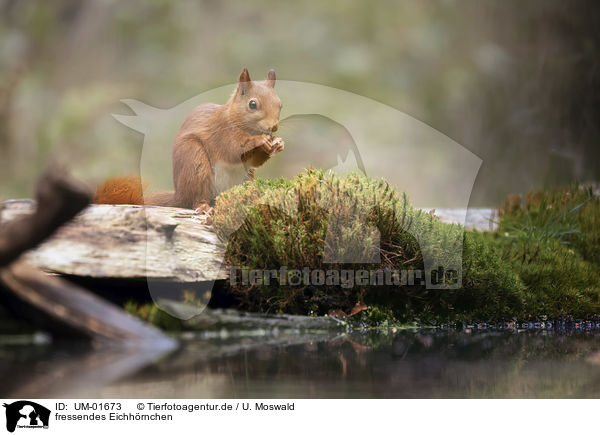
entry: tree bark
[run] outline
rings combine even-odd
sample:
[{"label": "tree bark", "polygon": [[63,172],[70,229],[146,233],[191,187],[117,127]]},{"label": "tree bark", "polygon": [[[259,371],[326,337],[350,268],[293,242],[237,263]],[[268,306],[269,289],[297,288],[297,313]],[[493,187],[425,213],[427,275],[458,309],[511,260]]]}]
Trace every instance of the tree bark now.
[{"label": "tree bark", "polygon": [[[210,281],[227,278],[227,269],[222,264],[224,249],[210,226],[204,225],[195,212],[187,209],[120,205],[91,205],[36,249],[25,254],[23,258],[31,265],[46,271],[60,274],[94,278],[148,279],[185,283]],[[4,203],[0,220],[2,226],[24,216],[30,216],[35,210],[35,200],[11,200]]]}]

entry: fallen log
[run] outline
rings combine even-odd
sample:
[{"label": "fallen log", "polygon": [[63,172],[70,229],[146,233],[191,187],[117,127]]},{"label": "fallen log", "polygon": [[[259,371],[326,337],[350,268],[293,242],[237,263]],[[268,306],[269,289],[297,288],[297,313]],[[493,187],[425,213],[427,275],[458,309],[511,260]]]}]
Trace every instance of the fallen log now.
[{"label": "fallen log", "polygon": [[[146,278],[163,281],[189,283],[218,280],[227,278],[227,270],[222,264],[224,249],[211,227],[203,224],[199,216],[192,210],[164,207],[149,207],[122,205],[91,205],[36,249],[28,252],[23,258],[30,264],[47,272],[93,278],[142,279]],[[30,215],[36,210],[36,202],[31,200],[10,200],[3,203],[0,218],[2,224]]]},{"label": "fallen log", "polygon": [[[211,226],[205,225],[200,217],[194,211],[180,208],[124,205],[90,205],[39,247],[28,252],[24,257],[28,263],[45,271],[65,275],[99,279],[147,279],[176,283],[190,283],[207,282],[228,278],[228,268],[222,263],[225,247],[219,241]],[[36,209],[36,201],[26,199],[4,201],[0,210],[0,223],[3,225],[16,219],[32,215]],[[466,226],[484,230],[493,228],[493,209],[475,209],[469,212],[472,219],[480,219]],[[444,222],[459,222],[465,211],[444,209],[435,211]]]},{"label": "fallen log", "polygon": [[[21,260],[14,260],[28,256],[27,251],[37,246],[55,233],[89,204],[91,195],[87,188],[53,166],[41,177],[37,188],[36,201],[26,201],[27,207],[17,207],[18,212],[5,202],[0,207],[0,301],[12,310],[17,318],[25,318],[33,323],[38,323],[57,335],[85,337],[97,344],[116,344],[120,346],[159,349],[162,353],[174,349],[177,343],[154,328],[133,317],[119,307],[108,302],[88,291],[57,277],[52,277]],[[59,250],[52,252],[49,258],[62,256]]]},{"label": "fallen log", "polygon": [[28,316],[54,332],[60,327],[63,336],[73,336],[91,339],[97,344],[108,343],[136,347],[151,347],[155,349],[170,350],[175,347],[175,342],[156,329],[127,313],[119,307],[110,303],[88,291],[59,278],[48,275],[28,265],[22,261],[18,261],[0,271],[0,281],[6,288],[0,290],[2,297],[14,311],[28,311]]}]

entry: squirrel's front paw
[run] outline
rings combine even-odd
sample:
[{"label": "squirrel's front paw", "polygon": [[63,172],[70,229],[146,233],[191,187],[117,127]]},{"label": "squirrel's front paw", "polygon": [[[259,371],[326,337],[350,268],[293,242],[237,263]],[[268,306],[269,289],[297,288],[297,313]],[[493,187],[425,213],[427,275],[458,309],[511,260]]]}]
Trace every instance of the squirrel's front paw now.
[{"label": "squirrel's front paw", "polygon": [[194,210],[196,214],[205,214],[209,215],[214,213],[214,208],[209,205],[205,203],[200,203]]},{"label": "squirrel's front paw", "polygon": [[261,143],[259,147],[266,153],[270,155],[272,154],[273,150],[273,140],[271,136],[267,135],[262,135],[260,139]]},{"label": "squirrel's front paw", "polygon": [[274,155],[284,150],[284,142],[282,138],[278,137],[274,137],[272,141],[272,150],[270,154],[270,155]]},{"label": "squirrel's front paw", "polygon": [[212,224],[212,218],[214,214],[214,209],[207,204],[206,203],[202,203],[196,208],[194,209],[195,213],[199,215],[198,217],[202,223],[209,225]]}]

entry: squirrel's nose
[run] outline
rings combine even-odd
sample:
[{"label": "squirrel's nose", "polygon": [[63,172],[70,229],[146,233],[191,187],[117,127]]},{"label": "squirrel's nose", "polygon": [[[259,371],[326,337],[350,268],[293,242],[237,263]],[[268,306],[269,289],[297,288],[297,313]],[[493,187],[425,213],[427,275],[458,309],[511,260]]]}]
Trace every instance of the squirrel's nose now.
[{"label": "squirrel's nose", "polygon": [[276,132],[278,128],[278,123],[277,123],[273,125],[270,130],[272,131],[270,132]]}]

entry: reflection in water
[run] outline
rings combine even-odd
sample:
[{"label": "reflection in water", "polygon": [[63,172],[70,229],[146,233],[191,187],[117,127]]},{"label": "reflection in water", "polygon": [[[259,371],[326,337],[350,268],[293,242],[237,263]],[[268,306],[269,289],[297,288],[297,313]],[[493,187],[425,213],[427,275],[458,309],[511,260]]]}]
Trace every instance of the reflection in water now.
[{"label": "reflection in water", "polygon": [[[178,351],[133,374],[102,385],[87,383],[58,391],[39,389],[29,397],[61,395],[66,397],[143,398],[233,398],[250,397],[271,398],[286,397],[309,398],[377,397],[388,398],[537,397],[600,397],[600,339],[599,332],[501,331],[460,332],[421,329],[394,332],[333,335],[327,333],[313,334],[286,334],[233,336],[191,339]],[[5,380],[10,373],[13,384],[6,394],[34,373],[41,371],[49,374],[76,357],[63,348],[1,347],[0,377]],[[89,378],[95,375],[89,368]]]}]

